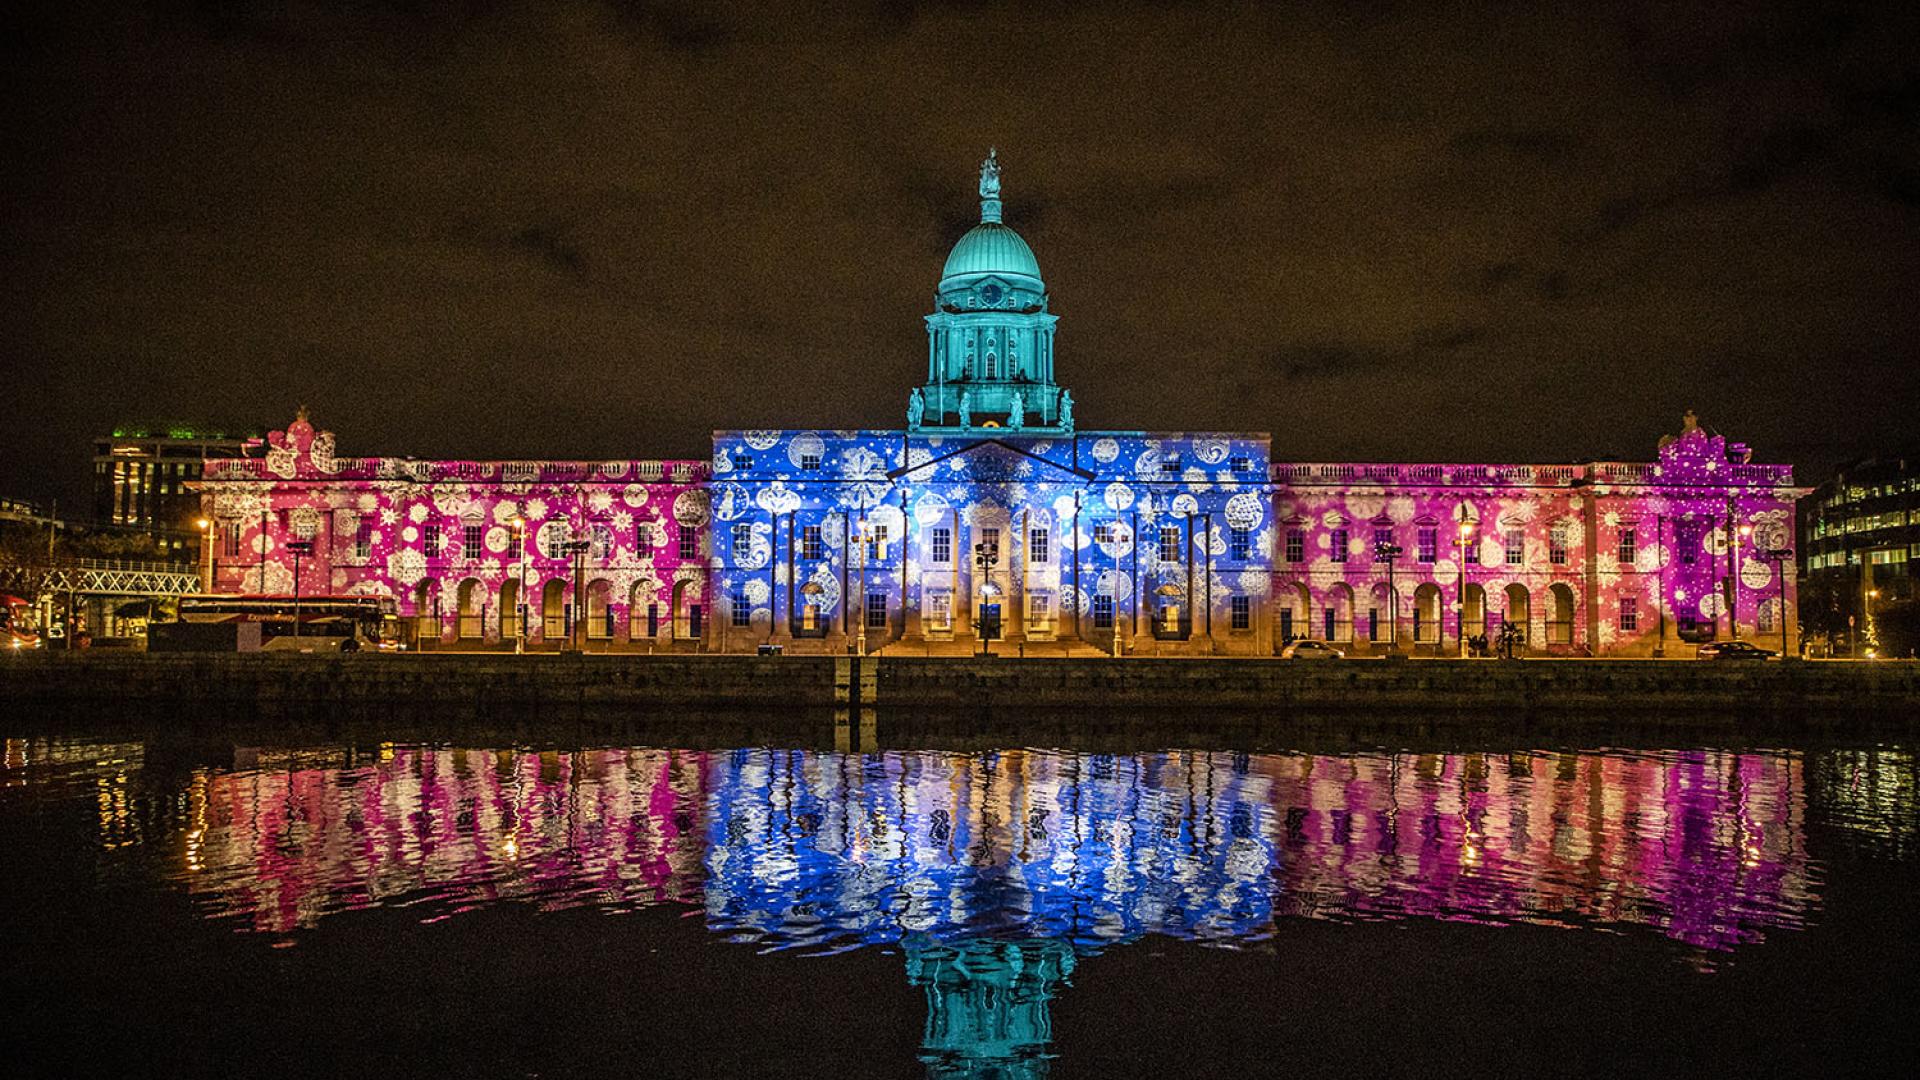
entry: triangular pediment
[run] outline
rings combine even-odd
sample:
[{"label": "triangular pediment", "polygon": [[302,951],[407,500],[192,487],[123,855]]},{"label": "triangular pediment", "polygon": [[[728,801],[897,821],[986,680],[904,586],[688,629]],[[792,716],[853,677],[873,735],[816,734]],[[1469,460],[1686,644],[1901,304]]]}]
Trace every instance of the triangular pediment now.
[{"label": "triangular pediment", "polygon": [[971,442],[951,449],[944,447],[930,459],[897,468],[887,473],[890,480],[910,476],[915,480],[962,479],[974,482],[1063,482],[1092,480],[1093,474],[1033,452],[1013,441],[991,438]]}]

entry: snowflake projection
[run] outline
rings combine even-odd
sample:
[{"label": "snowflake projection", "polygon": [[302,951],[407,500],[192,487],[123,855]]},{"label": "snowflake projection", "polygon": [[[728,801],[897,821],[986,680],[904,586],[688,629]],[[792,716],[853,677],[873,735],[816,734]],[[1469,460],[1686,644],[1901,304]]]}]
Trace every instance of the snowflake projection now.
[{"label": "snowflake projection", "polygon": [[595,488],[589,492],[586,498],[587,505],[590,511],[597,515],[603,515],[609,512],[613,504],[613,493],[605,488]]},{"label": "snowflake projection", "polygon": [[804,468],[803,462],[810,458],[817,462],[825,462],[826,443],[818,433],[809,431],[798,434],[789,443],[787,449],[787,457],[791,465],[797,469]]},{"label": "snowflake projection", "polygon": [[354,505],[360,512],[365,513],[375,511],[379,506],[379,498],[374,492],[366,491],[358,494],[354,500]]},{"label": "snowflake projection", "polygon": [[681,492],[675,497],[673,508],[673,517],[678,523],[691,527],[696,527],[706,524],[709,516],[708,496],[704,490],[690,489]]},{"label": "snowflake projection", "polygon": [[428,504],[424,502],[415,502],[408,508],[408,519],[416,525],[425,523],[432,512]]},{"label": "snowflake projection", "polygon": [[1699,601],[1697,609],[1701,617],[1711,620],[1716,619],[1725,613],[1726,607],[1724,598],[1716,591],[1702,596]]},{"label": "snowflake projection", "polygon": [[913,509],[915,521],[923,528],[930,527],[946,520],[951,510],[951,504],[941,492],[929,490],[923,493],[915,504]]},{"label": "snowflake projection", "polygon": [[1224,512],[1225,521],[1232,528],[1251,530],[1258,526],[1262,518],[1263,510],[1260,497],[1253,493],[1241,493],[1228,498]]},{"label": "snowflake projection", "polygon": [[[265,566],[264,582],[260,589],[265,593],[285,595],[294,592],[293,568],[291,564],[270,563]],[[311,585],[304,585],[303,591],[311,591]],[[303,563],[303,577],[308,571]]]},{"label": "snowflake projection", "polygon": [[803,500],[799,493],[792,490],[782,481],[775,481],[760,491],[755,497],[755,503],[761,510],[773,515],[785,515],[797,512],[803,504]]},{"label": "snowflake projection", "polygon": [[379,517],[381,524],[385,526],[392,526],[398,522],[399,518],[397,510],[392,507],[387,507],[380,510]]},{"label": "snowflake projection", "polygon": [[426,556],[417,549],[403,549],[388,555],[388,576],[397,583],[406,586],[411,586],[419,582],[426,576],[427,568]]},{"label": "snowflake projection", "polygon": [[1262,569],[1248,568],[1240,572],[1237,577],[1238,590],[1253,597],[1266,597],[1270,592],[1272,581],[1271,574]]},{"label": "snowflake projection", "polygon": [[1743,557],[1740,575],[1740,580],[1745,587],[1752,590],[1768,589],[1774,585],[1776,574],[1772,563],[1755,558]]},{"label": "snowflake projection", "polygon": [[750,430],[743,433],[743,438],[748,446],[757,451],[764,451],[776,445],[780,440],[782,433],[778,431],[756,430]]},{"label": "snowflake projection", "polygon": [[485,545],[487,550],[495,554],[500,554],[505,552],[508,546],[511,533],[510,529],[500,526],[493,526],[485,533]]},{"label": "snowflake projection", "polygon": [[1216,466],[1227,460],[1232,448],[1226,440],[1215,438],[1198,439],[1194,445],[1194,456],[1201,462],[1208,465]]},{"label": "snowflake projection", "polygon": [[535,497],[528,499],[525,505],[525,517],[530,523],[544,521],[549,515],[549,506],[545,499]]},{"label": "snowflake projection", "polygon": [[401,532],[401,537],[404,543],[411,545],[417,543],[420,538],[420,530],[414,526],[410,525],[403,528]]},{"label": "snowflake projection", "polygon": [[1095,461],[1103,465],[1112,463],[1118,458],[1120,450],[1118,442],[1114,439],[1109,437],[1100,437],[1093,443],[1091,454]]},{"label": "snowflake projection", "polygon": [[1386,512],[1388,517],[1396,523],[1404,524],[1413,520],[1417,512],[1413,498],[1401,496],[1392,498],[1387,501]]},{"label": "snowflake projection", "polygon": [[1127,485],[1117,481],[1107,485],[1103,493],[1103,500],[1108,509],[1117,512],[1123,512],[1133,506],[1135,501],[1134,491]]},{"label": "snowflake projection", "polygon": [[470,495],[464,486],[442,485],[435,485],[430,495],[434,508],[446,517],[457,517],[463,515],[467,509],[470,501]]},{"label": "snowflake projection", "polygon": [[770,602],[772,590],[768,582],[759,578],[752,578],[743,583],[741,590],[750,606],[758,608],[766,605]]},{"label": "snowflake projection", "polygon": [[1359,494],[1345,498],[1340,505],[1328,511],[1329,514],[1344,515],[1355,521],[1371,521],[1387,511],[1387,501],[1385,497],[1375,494]]}]

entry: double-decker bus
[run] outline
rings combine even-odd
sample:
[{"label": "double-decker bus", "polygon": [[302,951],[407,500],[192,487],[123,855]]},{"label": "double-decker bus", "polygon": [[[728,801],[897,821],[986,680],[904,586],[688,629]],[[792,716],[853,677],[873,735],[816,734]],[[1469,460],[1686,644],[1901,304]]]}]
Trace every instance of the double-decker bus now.
[{"label": "double-decker bus", "polygon": [[349,651],[398,648],[398,621],[394,601],[388,597],[357,595],[295,597],[275,594],[211,594],[180,596],[177,622],[149,628],[149,648],[165,651],[243,650]]},{"label": "double-decker bus", "polygon": [[44,640],[33,627],[32,606],[29,601],[16,596],[0,594],[0,647],[10,651],[17,651],[43,648]]}]

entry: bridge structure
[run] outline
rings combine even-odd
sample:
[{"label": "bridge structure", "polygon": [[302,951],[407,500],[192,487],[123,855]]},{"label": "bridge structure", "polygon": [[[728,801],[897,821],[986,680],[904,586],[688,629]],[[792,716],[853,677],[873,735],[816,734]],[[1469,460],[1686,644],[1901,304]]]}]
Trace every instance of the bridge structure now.
[{"label": "bridge structure", "polygon": [[201,591],[201,574],[190,564],[157,561],[80,559],[49,565],[21,564],[0,565],[0,591],[8,591],[32,599],[47,595],[170,598]]}]

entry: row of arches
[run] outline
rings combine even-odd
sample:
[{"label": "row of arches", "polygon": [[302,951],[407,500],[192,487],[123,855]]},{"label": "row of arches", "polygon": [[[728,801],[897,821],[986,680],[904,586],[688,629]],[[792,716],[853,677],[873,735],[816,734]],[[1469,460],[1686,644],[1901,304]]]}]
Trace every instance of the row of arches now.
[{"label": "row of arches", "polygon": [[518,579],[507,579],[496,591],[477,578],[465,578],[456,584],[450,609],[443,609],[437,581],[424,581],[415,587],[413,599],[417,634],[423,640],[452,638],[464,641],[509,641],[523,637],[531,641],[565,641],[573,630],[572,618],[584,616],[586,636],[591,640],[690,639],[700,638],[704,616],[700,584],[692,580],[674,583],[664,600],[650,582],[635,583],[623,603],[617,602],[611,582],[602,578],[587,582],[585,612],[570,610],[572,583],[567,578],[555,577],[531,584],[524,603]]},{"label": "row of arches", "polygon": [[[1458,626],[1448,626],[1446,597],[1438,583],[1428,582],[1416,586],[1408,609],[1397,611],[1401,633],[1410,631],[1415,644],[1439,644],[1451,634],[1496,638],[1503,622],[1515,625],[1527,644],[1572,645],[1575,637],[1576,597],[1570,585],[1556,581],[1546,588],[1543,603],[1544,621],[1535,624],[1535,594],[1521,583],[1512,583],[1496,594],[1492,605],[1483,585],[1467,583]],[[1314,636],[1328,641],[1385,640],[1396,614],[1392,596],[1383,582],[1361,595],[1347,582],[1337,582],[1319,591],[1318,598],[1305,582],[1295,582],[1280,588],[1277,635],[1281,641]]]}]

